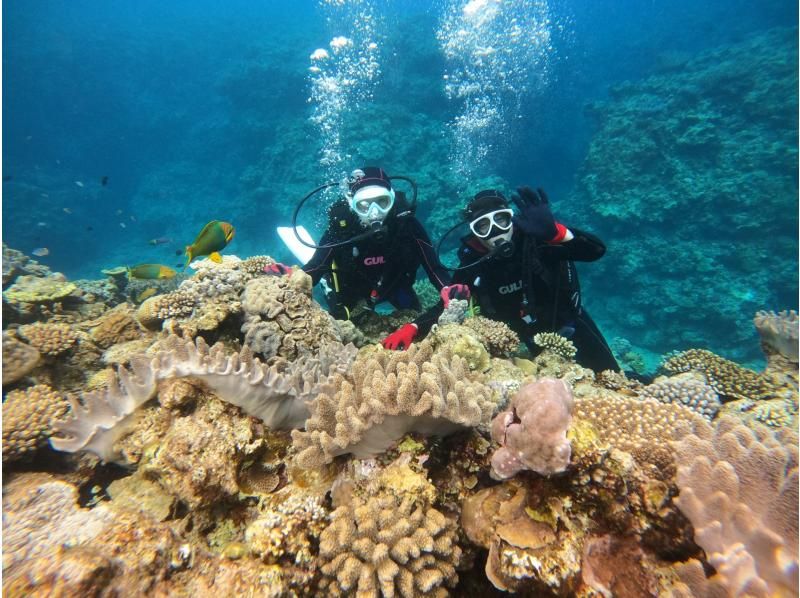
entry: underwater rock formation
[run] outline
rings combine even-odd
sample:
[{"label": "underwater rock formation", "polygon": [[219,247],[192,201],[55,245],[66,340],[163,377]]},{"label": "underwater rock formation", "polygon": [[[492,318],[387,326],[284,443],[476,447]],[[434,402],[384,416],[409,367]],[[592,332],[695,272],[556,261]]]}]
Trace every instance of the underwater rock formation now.
[{"label": "underwater rock formation", "polygon": [[779,313],[764,311],[758,311],[754,318],[754,324],[761,338],[762,349],[769,353],[778,353],[790,361],[798,364],[798,352],[800,324],[797,312],[793,310],[784,310]]}]

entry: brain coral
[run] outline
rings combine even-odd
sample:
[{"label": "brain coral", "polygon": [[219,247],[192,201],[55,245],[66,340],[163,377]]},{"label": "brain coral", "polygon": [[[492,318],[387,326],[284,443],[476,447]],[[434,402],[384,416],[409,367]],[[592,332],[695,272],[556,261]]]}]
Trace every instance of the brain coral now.
[{"label": "brain coral", "polygon": [[311,299],[311,278],[300,269],[295,269],[290,276],[264,276],[249,281],[242,295],[242,307],[246,316],[242,330],[245,334],[245,344],[254,352],[268,359],[277,355],[292,360],[299,355],[317,349],[322,342],[338,341],[340,336],[332,318]]},{"label": "brain coral", "polygon": [[331,524],[321,533],[320,552],[322,579],[320,585],[328,596],[448,596],[445,586],[454,587],[457,581],[456,567],[461,559],[461,551],[456,542],[456,523],[431,505],[435,490],[423,476],[402,465],[393,465],[385,470],[373,486],[365,491],[343,494],[347,499],[335,498]]},{"label": "brain coral", "polygon": [[430,341],[426,340],[403,352],[379,350],[357,357],[347,374],[337,374],[330,385],[320,393],[310,406],[311,416],[306,422],[304,431],[292,430],[292,439],[298,452],[297,463],[303,467],[314,468],[331,461],[337,455],[352,453],[359,458],[373,456],[383,451],[409,431],[416,431],[423,434],[449,434],[463,427],[469,427],[488,422],[495,407],[490,388],[475,379],[464,359],[449,353],[446,349],[434,354]]},{"label": "brain coral", "polygon": [[734,417],[722,416],[715,427],[705,424],[695,428],[695,433],[685,435],[675,446],[679,462],[677,481],[681,492],[675,502],[695,527],[695,540],[705,551],[708,560],[717,573],[710,579],[725,588],[729,595],[766,596],[798,594],[798,453],[796,432],[786,432],[776,435],[763,426],[745,427]]},{"label": "brain coral", "polygon": [[37,385],[23,390],[15,390],[8,393],[3,404],[2,423],[3,445],[2,457],[4,461],[18,459],[29,455],[48,443],[52,425],[67,414],[68,404],[58,392],[46,385]]}]

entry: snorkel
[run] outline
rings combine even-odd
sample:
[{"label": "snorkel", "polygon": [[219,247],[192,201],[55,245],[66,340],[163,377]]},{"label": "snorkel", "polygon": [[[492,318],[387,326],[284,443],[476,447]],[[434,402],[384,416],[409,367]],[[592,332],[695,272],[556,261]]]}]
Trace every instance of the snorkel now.
[{"label": "snorkel", "polygon": [[[393,205],[386,209],[386,214],[380,219],[375,218],[370,220],[369,211],[366,215],[367,221],[363,220],[357,211],[353,210],[359,218],[360,223],[368,230],[343,241],[322,245],[315,244],[307,239],[302,239],[298,231],[297,224],[298,216],[302,208],[308,200],[324,190],[334,187],[346,187],[350,181],[347,178],[340,182],[331,182],[318,186],[303,197],[295,207],[292,218],[292,227],[295,236],[301,244],[314,249],[330,249],[352,244],[370,238],[380,239],[389,232],[383,222],[387,214],[397,205],[394,201],[395,193],[391,188],[392,203]],[[414,213],[417,201],[418,189],[416,182],[409,177],[398,175],[387,177],[389,181],[402,180],[408,182],[412,189],[412,198],[409,207],[396,214],[397,217],[403,217]],[[352,202],[355,195],[346,190],[344,194],[352,210]]]}]

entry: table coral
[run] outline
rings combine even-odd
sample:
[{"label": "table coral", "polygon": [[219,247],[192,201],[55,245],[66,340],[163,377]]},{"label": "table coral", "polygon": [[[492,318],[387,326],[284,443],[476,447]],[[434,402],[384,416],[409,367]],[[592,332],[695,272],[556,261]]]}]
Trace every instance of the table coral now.
[{"label": "table coral", "polygon": [[13,285],[3,292],[4,298],[11,304],[29,303],[34,304],[42,304],[58,302],[68,297],[77,290],[76,285],[68,281],[61,275],[55,274],[47,277],[29,276],[20,276]]},{"label": "table coral", "polygon": [[46,444],[54,424],[65,417],[69,405],[58,392],[49,386],[40,384],[23,390],[14,390],[8,393],[3,403],[2,418],[3,449],[2,453],[3,461],[16,460],[30,455]]},{"label": "table coral", "polygon": [[380,473],[375,481],[362,488],[336,496],[330,525],[321,533],[319,546],[322,577],[320,585],[327,595],[390,596],[448,596],[447,587],[454,587],[458,579],[456,571],[462,553],[456,542],[456,523],[432,506],[433,488],[424,476],[402,465],[393,465]]},{"label": "table coral", "polygon": [[361,457],[373,456],[383,451],[409,431],[435,435],[445,435],[460,429],[488,422],[495,407],[490,389],[474,379],[464,359],[449,353],[446,348],[435,354],[429,340],[414,344],[408,351],[401,352],[378,349],[356,359],[347,374],[337,374],[310,405],[311,416],[306,422],[304,431],[292,431],[293,442],[298,452],[296,461],[301,467],[316,468],[332,461],[335,456],[348,453]]},{"label": "table coral", "polygon": [[36,349],[42,354],[52,357],[56,356],[68,350],[74,345],[78,338],[78,336],[69,325],[65,324],[36,323],[29,325],[21,326],[18,333],[29,342],[28,343]]},{"label": "table coral", "polygon": [[791,431],[778,436],[762,426],[753,429],[742,426],[734,417],[725,416],[719,419],[715,427],[706,424],[695,429],[694,434],[686,434],[675,446],[679,461],[677,480],[680,490],[676,503],[691,521],[695,529],[695,539],[703,549],[716,574],[712,579],[727,590],[730,595],[769,596],[780,594],[796,595],[798,591],[798,463],[797,434]]},{"label": "table coral", "polygon": [[41,357],[38,351],[29,345],[18,340],[8,333],[4,333],[2,339],[2,381],[3,385],[11,384],[20,380],[33,370],[40,362]]},{"label": "table coral", "polygon": [[525,469],[532,470],[544,475],[563,472],[569,464],[571,449],[566,433],[570,423],[573,404],[573,396],[570,388],[563,380],[544,378],[535,382],[524,385],[512,399],[507,411],[500,412],[491,423],[492,439],[501,446],[493,455],[491,461],[491,474],[494,479],[506,479]]}]

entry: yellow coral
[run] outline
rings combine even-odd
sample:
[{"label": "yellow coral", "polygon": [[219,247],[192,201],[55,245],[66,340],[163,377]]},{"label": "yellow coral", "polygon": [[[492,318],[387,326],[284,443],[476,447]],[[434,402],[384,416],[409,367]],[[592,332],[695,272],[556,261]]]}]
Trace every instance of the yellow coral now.
[{"label": "yellow coral", "polygon": [[768,397],[774,389],[767,379],[757,373],[742,367],[709,351],[700,349],[691,349],[669,357],[662,366],[671,373],[680,373],[692,371],[701,372],[706,378],[709,384],[718,394],[736,399],[751,399],[756,400]]},{"label": "yellow coral", "polygon": [[536,345],[545,349],[553,352],[568,360],[574,359],[577,352],[575,345],[568,339],[556,333],[551,332],[537,333],[533,339]]},{"label": "yellow coral", "polygon": [[20,276],[10,288],[3,293],[9,303],[54,303],[62,300],[77,290],[76,285],[67,281],[59,275],[46,277],[28,276]]},{"label": "yellow coral", "polygon": [[52,423],[64,417],[68,409],[68,404],[58,392],[46,385],[37,385],[23,390],[9,391],[3,404],[2,430],[3,438],[3,461],[14,460],[30,455],[45,444],[50,434]]},{"label": "yellow coral", "polygon": [[48,356],[56,356],[68,350],[74,345],[78,338],[77,334],[66,324],[37,323],[20,327],[19,334],[28,341],[30,345],[36,349],[41,353]]}]

